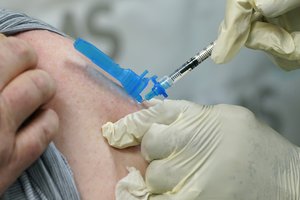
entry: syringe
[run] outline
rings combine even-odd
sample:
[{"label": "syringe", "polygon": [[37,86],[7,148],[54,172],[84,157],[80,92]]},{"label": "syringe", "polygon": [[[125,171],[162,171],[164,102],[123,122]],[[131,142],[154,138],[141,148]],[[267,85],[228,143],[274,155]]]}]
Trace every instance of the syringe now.
[{"label": "syringe", "polygon": [[[136,74],[135,72],[130,69],[125,69],[121,67],[110,58],[92,44],[80,38],[78,38],[74,43],[74,47],[80,52],[90,59],[91,61],[104,70],[121,83],[126,92],[136,100],[136,101],[141,102],[145,100],[149,100],[156,96],[162,95],[165,97],[167,97],[166,89],[170,88],[171,86],[209,57],[215,44],[214,42],[212,43],[200,52],[185,63],[173,73],[169,76],[165,76],[156,82],[157,76],[155,75],[151,77],[145,77],[148,72],[146,69],[141,75]],[[144,99],[142,95],[143,91],[147,89],[148,83],[152,80],[153,86],[150,92],[145,95]]]},{"label": "syringe", "polygon": [[168,96],[165,90],[169,88],[180,79],[191,71],[201,63],[209,57],[211,56],[212,51],[215,44],[215,42],[213,42],[205,48],[200,52],[190,59],[179,68],[172,73],[171,75],[162,77],[157,83],[156,78],[156,76],[151,78],[154,85],[149,93],[145,95],[145,100],[149,100],[156,96],[162,95],[166,98]]}]

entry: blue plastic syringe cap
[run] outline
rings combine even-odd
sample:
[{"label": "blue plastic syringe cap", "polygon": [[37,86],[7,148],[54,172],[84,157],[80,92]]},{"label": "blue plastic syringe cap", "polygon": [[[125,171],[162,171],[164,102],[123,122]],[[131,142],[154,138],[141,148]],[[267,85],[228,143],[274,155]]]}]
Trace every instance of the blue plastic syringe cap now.
[{"label": "blue plastic syringe cap", "polygon": [[150,79],[144,76],[149,72],[146,70],[139,76],[133,71],[129,69],[123,69],[117,64],[108,56],[101,51],[96,47],[90,43],[80,38],[78,38],[74,43],[74,47],[80,52],[87,57],[94,63],[120,82],[127,93],[137,101],[142,103],[143,99],[141,95],[140,95],[147,86]]},{"label": "blue plastic syringe cap", "polygon": [[150,79],[144,76],[149,72],[146,69],[140,76],[136,74],[136,73],[129,69],[125,69],[123,73],[124,75],[120,81],[122,85],[128,94],[134,98],[139,102],[141,103],[143,100],[142,96],[140,95],[146,87],[147,86]]},{"label": "blue plastic syringe cap", "polygon": [[166,98],[168,97],[168,93],[167,95],[165,88],[161,85],[161,83],[156,80],[157,78],[157,76],[153,76],[151,79],[151,81],[152,81],[154,85],[149,93],[145,95],[145,99],[147,100],[151,100],[153,97],[157,96],[162,95]]}]

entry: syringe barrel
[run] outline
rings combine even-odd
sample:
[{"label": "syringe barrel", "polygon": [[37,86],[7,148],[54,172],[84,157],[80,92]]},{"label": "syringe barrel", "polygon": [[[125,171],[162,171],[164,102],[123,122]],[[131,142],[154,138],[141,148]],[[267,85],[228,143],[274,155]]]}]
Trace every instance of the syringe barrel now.
[{"label": "syringe barrel", "polygon": [[205,60],[211,56],[212,51],[215,44],[215,42],[212,42],[212,43],[185,63],[179,68],[169,76],[172,80],[174,84],[176,82],[179,80],[185,75],[196,67]]}]

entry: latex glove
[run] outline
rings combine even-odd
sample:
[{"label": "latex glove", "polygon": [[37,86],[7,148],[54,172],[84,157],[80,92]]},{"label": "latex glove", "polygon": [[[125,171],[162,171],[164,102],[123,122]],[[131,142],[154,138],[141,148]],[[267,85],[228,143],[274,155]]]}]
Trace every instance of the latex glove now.
[{"label": "latex glove", "polygon": [[47,109],[39,109],[39,107],[51,99],[55,92],[55,82],[46,72],[34,69],[37,63],[37,57],[34,51],[28,44],[21,40],[11,37],[8,38],[0,33],[0,56],[1,60],[0,65],[0,178],[0,195],[17,179],[20,174],[34,162],[46,148],[57,132],[58,130],[58,117],[54,111]]},{"label": "latex glove", "polygon": [[[227,0],[226,14],[225,18],[220,27],[219,35],[212,53],[212,59],[217,63],[225,63],[232,59],[238,52],[243,45],[245,45],[249,48],[262,50],[272,55],[276,63],[281,67],[287,70],[295,69],[300,67],[300,25],[299,21],[300,17],[300,0]],[[261,19],[256,17],[260,15],[264,16]]]},{"label": "latex glove", "polygon": [[147,169],[144,183],[142,177],[136,170],[130,168],[130,174],[118,183],[116,192],[117,198],[131,200],[136,199],[165,200],[198,200],[205,199],[222,200],[226,199],[231,200],[237,199],[249,200],[300,199],[300,150],[266,125],[258,121],[250,111],[242,107],[228,105],[202,106],[186,101],[173,101],[167,100],[149,108],[129,115],[114,123],[107,123],[102,127],[103,134],[111,145],[118,148],[122,148],[141,143],[141,151],[146,160],[150,163]]}]

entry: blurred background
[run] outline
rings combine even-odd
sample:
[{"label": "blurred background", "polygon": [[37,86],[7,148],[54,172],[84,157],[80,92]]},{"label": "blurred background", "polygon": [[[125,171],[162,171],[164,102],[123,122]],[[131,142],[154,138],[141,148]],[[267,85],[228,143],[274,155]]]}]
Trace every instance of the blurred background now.
[{"label": "blurred background", "polygon": [[[176,68],[211,42],[216,39],[219,25],[223,18],[226,1],[214,0],[205,1],[193,0],[66,0],[29,0],[25,2],[17,0],[11,0],[5,2],[1,1],[2,7],[22,12],[42,20],[50,24],[75,38],[81,37],[93,43],[110,56],[124,68],[130,68],[140,75],[146,69],[159,76],[168,75]],[[214,104],[225,103],[241,105],[248,108],[264,121],[295,144],[300,145],[300,125],[299,121],[300,111],[300,71],[285,72],[274,65],[264,53],[243,48],[236,58],[228,64],[222,65],[216,65],[210,60],[206,61],[192,73],[176,84],[169,92],[170,98],[175,99],[184,99],[203,104]]]}]

